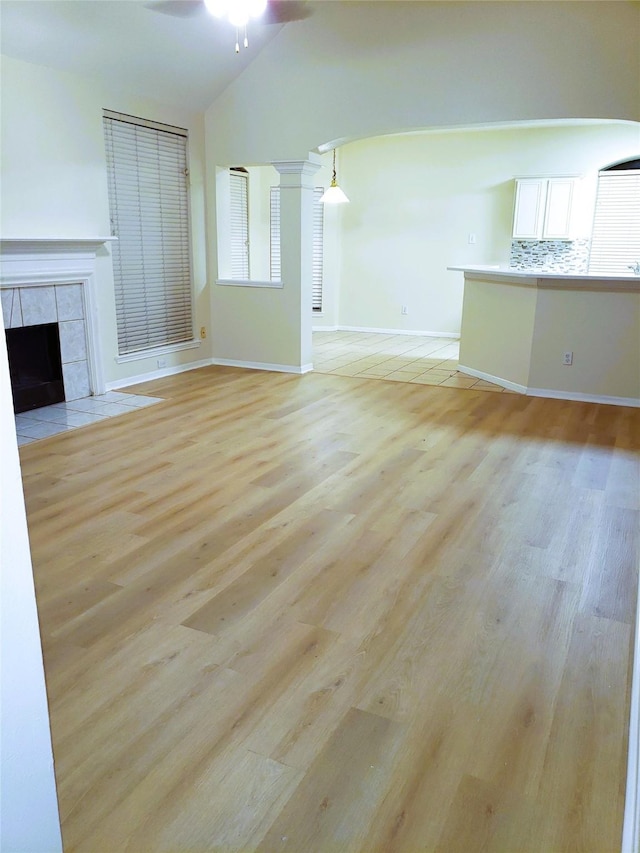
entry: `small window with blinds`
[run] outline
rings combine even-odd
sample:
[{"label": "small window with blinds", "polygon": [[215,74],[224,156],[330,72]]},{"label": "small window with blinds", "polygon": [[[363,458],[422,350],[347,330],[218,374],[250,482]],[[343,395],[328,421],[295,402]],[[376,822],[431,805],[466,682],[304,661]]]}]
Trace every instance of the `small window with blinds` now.
[{"label": "small window with blinds", "polygon": [[[320,201],[324,191],[324,187],[318,187],[314,189],[313,208],[313,245],[312,254],[313,260],[312,283],[312,308],[314,312],[322,312],[323,286],[323,248],[324,206]],[[281,280],[280,237],[280,187],[272,187],[270,201],[270,273],[272,281]]]},{"label": "small window with blinds", "polygon": [[231,208],[230,219],[231,241],[231,279],[249,280],[250,276],[249,251],[248,173],[243,167],[230,169],[230,198]]},{"label": "small window with blinds", "polygon": [[599,177],[588,272],[595,274],[616,274],[631,275],[630,267],[640,261],[640,171],[637,167],[629,169],[619,168],[627,164],[620,164],[611,169],[600,172]]},{"label": "small window with blinds", "polygon": [[119,238],[112,245],[119,355],[124,355],[186,342],[193,341],[192,295],[187,158],[187,131],[104,110],[104,123],[110,212],[113,236]]}]

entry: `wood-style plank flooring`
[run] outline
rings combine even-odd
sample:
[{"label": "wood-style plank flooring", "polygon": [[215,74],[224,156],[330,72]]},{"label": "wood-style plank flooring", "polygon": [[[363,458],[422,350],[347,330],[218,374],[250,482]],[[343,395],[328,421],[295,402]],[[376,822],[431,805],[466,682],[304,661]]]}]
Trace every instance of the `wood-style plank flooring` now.
[{"label": "wood-style plank flooring", "polygon": [[166,402],[25,446],[21,454],[45,663],[65,851],[288,851],[295,853],[454,851],[618,851],[622,827],[639,530],[639,410],[317,374],[297,376],[213,367],[137,386],[132,392],[165,397]]}]

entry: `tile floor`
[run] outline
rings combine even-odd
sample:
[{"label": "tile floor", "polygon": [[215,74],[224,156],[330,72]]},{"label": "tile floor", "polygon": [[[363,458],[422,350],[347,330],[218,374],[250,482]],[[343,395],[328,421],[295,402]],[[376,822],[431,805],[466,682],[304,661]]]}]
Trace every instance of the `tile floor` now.
[{"label": "tile floor", "polygon": [[337,332],[313,332],[314,370],[323,373],[450,387],[508,393],[501,386],[457,372],[459,341],[445,338],[374,333],[337,331]]},{"label": "tile floor", "polygon": [[21,413],[15,416],[18,444],[22,445],[69,430],[133,411],[162,401],[162,398],[138,395],[115,391],[110,391],[105,394],[57,404]]}]

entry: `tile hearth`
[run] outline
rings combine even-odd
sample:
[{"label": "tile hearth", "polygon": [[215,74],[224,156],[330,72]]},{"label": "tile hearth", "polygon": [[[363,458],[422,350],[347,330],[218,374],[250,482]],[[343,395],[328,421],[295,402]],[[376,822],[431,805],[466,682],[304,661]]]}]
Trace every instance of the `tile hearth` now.
[{"label": "tile hearth", "polygon": [[102,395],[89,397],[67,402],[59,403],[21,413],[15,416],[18,445],[23,445],[70,430],[104,420],[110,417],[128,413],[163,401],[163,398],[139,395],[114,391],[110,391]]}]

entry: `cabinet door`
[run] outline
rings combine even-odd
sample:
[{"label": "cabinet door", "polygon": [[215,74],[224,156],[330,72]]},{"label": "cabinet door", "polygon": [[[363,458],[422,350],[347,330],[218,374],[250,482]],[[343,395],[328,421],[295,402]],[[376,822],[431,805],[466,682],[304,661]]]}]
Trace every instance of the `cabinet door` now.
[{"label": "cabinet door", "polygon": [[568,178],[549,178],[546,199],[546,207],[542,235],[544,239],[565,239],[571,237],[571,215],[575,180]]},{"label": "cabinet door", "polygon": [[513,239],[540,239],[542,235],[544,216],[544,208],[547,186],[547,179],[525,179],[516,181],[516,188],[513,233]]}]

